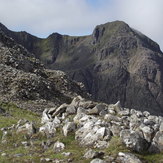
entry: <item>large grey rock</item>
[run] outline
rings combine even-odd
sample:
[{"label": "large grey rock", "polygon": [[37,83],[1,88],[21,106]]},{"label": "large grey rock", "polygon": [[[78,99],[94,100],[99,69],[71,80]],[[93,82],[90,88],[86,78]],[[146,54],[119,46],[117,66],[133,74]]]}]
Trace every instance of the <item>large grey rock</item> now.
[{"label": "large grey rock", "polygon": [[63,156],[68,157],[72,155],[72,153],[70,152],[63,152],[62,155],[65,155]]},{"label": "large grey rock", "polygon": [[136,111],[136,113],[135,111],[136,115],[138,118],[142,118],[144,116],[142,112],[140,111]]},{"label": "large grey rock", "polygon": [[68,114],[75,114],[77,110],[75,106],[71,105],[69,105],[68,107],[67,105],[66,112]]},{"label": "large grey rock", "polygon": [[7,155],[7,153],[2,153],[1,155],[2,157],[6,157]]},{"label": "large grey rock", "polygon": [[101,112],[100,110],[99,116],[104,117],[108,112],[108,110],[102,110]]},{"label": "large grey rock", "polygon": [[75,97],[72,101],[70,105],[77,107],[79,107],[79,103],[81,100],[85,100],[80,96],[76,96],[78,97]]},{"label": "large grey rock", "polygon": [[141,118],[137,118],[139,117],[135,114],[132,114],[130,117],[130,124],[129,125],[130,129],[134,131],[138,128],[139,128],[139,127],[141,124],[143,120]]},{"label": "large grey rock", "polygon": [[154,142],[153,141],[150,145],[149,150],[148,148],[148,152],[152,154],[159,153],[160,153],[160,151],[158,147],[158,144]]},{"label": "large grey rock", "polygon": [[117,113],[121,111],[122,109],[122,108],[119,100],[117,103],[109,105],[108,110],[113,110]]},{"label": "large grey rock", "polygon": [[21,120],[23,121],[19,121],[16,127],[16,132],[21,134],[34,135],[32,134],[36,133],[36,128],[32,122]]},{"label": "large grey rock", "polygon": [[87,114],[87,110],[86,109],[82,107],[78,107],[77,110],[77,115],[80,115],[82,113]]},{"label": "large grey rock", "polygon": [[151,115],[150,114],[148,111],[144,111],[143,114],[146,118],[147,117]]},{"label": "large grey rock", "polygon": [[156,132],[156,133],[150,146],[149,151],[151,153],[156,153],[163,152],[163,132],[161,128],[161,127],[160,125],[160,130]]},{"label": "large grey rock", "polygon": [[163,120],[160,125],[159,131],[163,133]]},{"label": "large grey rock", "polygon": [[93,151],[92,149],[89,149],[84,155],[83,157],[87,159],[100,158],[102,158],[104,155],[104,153],[102,152]]},{"label": "large grey rock", "polygon": [[142,163],[142,161],[137,157],[133,154],[129,153],[127,153],[119,152],[118,155],[117,161],[123,163]]},{"label": "large grey rock", "polygon": [[98,120],[98,118],[90,115],[82,114],[78,114],[74,117],[74,121],[76,121],[78,119],[79,124],[87,126],[86,125],[86,123],[93,123],[93,124],[97,122]]},{"label": "large grey rock", "polygon": [[154,121],[147,118],[145,118],[143,122],[146,126],[147,125],[154,126],[156,123]]},{"label": "large grey rock", "polygon": [[54,116],[56,117],[52,120],[54,121],[52,121],[56,128],[60,127],[62,121],[58,118],[60,117]]},{"label": "large grey rock", "polygon": [[82,100],[81,102],[80,100],[79,106],[81,106],[85,108],[86,109],[90,109],[94,107],[96,106],[94,105],[98,104],[92,101]]},{"label": "large grey rock", "polygon": [[113,121],[118,122],[122,121],[120,120],[122,119],[114,115],[110,114],[106,114],[104,117],[104,119],[108,121],[109,122]]},{"label": "large grey rock", "polygon": [[72,100],[72,101],[70,105],[77,107],[84,107],[86,109],[90,109],[94,107],[97,103],[96,103],[92,101],[87,100],[81,97],[82,96],[78,96],[76,97]]},{"label": "large grey rock", "polygon": [[156,124],[160,123],[159,122],[159,117],[153,115],[149,115],[151,116],[148,116],[148,120],[152,121]]},{"label": "large grey rock", "polygon": [[[103,149],[107,148],[109,145],[108,141],[101,140],[103,141],[99,140],[96,142],[95,143],[94,148]],[[111,137],[110,136],[110,138],[111,138]]]},{"label": "large grey rock", "polygon": [[107,108],[108,107],[104,104],[98,104],[93,108],[88,110],[88,114],[93,115],[99,115],[100,112],[106,110]]},{"label": "large grey rock", "polygon": [[48,162],[52,162],[53,160],[49,158],[40,158],[40,162],[43,163]]},{"label": "large grey rock", "polygon": [[89,163],[105,163],[107,162],[101,159],[97,158],[95,159],[94,159]]},{"label": "large grey rock", "polygon": [[149,142],[148,144],[147,140],[145,140],[139,132],[130,132],[130,130],[122,130],[120,134],[120,136],[122,139],[122,140],[126,146],[127,147],[131,149],[136,152],[141,153],[147,151],[147,150],[149,147]]},{"label": "large grey rock", "polygon": [[52,115],[55,111],[56,111],[57,107],[52,107],[54,108],[51,108],[48,110],[48,114]]},{"label": "large grey rock", "polygon": [[60,152],[64,150],[65,149],[65,145],[61,142],[57,141],[54,145],[53,149],[54,149],[55,152]]},{"label": "large grey rock", "polygon": [[65,112],[66,112],[66,107],[67,109],[68,104],[65,103],[63,104],[56,109],[56,110],[52,115],[52,117],[54,117],[58,115],[60,115]]},{"label": "large grey rock", "polygon": [[[122,126],[125,126],[124,127],[125,128],[129,128],[129,126],[130,120],[128,119],[130,119],[129,116],[122,116],[121,118]],[[123,128],[123,127],[122,127],[122,128]]]},{"label": "large grey rock", "polygon": [[140,129],[143,133],[145,139],[149,142],[151,142],[152,138],[153,138],[153,134],[154,132],[152,128],[148,126],[141,125],[139,128],[140,128]]},{"label": "large grey rock", "polygon": [[45,109],[42,114],[41,123],[43,124],[47,122],[52,121],[52,117],[51,116],[48,112],[48,109]]},{"label": "large grey rock", "polygon": [[[99,141],[102,140],[106,140],[104,139],[110,140],[111,136],[109,131],[109,134],[105,134],[107,133],[107,129],[104,127],[96,127],[96,126],[91,130],[93,131],[88,132],[85,137],[82,138],[81,143],[86,146],[89,145],[87,146],[93,145],[97,145]],[[97,147],[99,146],[95,146]]]},{"label": "large grey rock", "polygon": [[99,141],[100,140],[109,140],[111,137],[111,133],[109,129],[105,127],[103,127],[104,125],[103,121],[99,120],[96,117],[88,115],[83,115],[85,116],[80,117],[78,121],[78,125],[81,126],[75,133],[75,137],[80,143],[81,144],[85,146],[91,146],[95,144],[95,142]]},{"label": "large grey rock", "polygon": [[114,123],[111,127],[111,131],[114,137],[115,136],[120,136],[120,134],[121,130],[122,130],[120,125],[116,125]]},{"label": "large grey rock", "polygon": [[[96,131],[98,130],[93,128],[95,127],[88,127],[90,128],[83,127],[76,131],[75,136],[76,140],[77,139],[81,145],[86,146],[90,146],[94,145],[95,142],[102,139],[104,135],[103,136],[104,132],[104,128],[101,129],[103,130]],[[99,132],[97,135],[96,132]]]},{"label": "large grey rock", "polygon": [[77,125],[73,122],[70,122],[66,123],[63,127],[63,132],[64,136],[66,136],[70,133],[71,133],[75,132],[76,126]]},{"label": "large grey rock", "polygon": [[124,110],[118,112],[118,115],[123,116],[129,116],[130,114],[130,110],[125,108]]},{"label": "large grey rock", "polygon": [[46,134],[48,137],[54,136],[56,132],[56,128],[58,127],[57,124],[52,121],[53,122],[47,122],[42,126],[39,128],[39,132]]},{"label": "large grey rock", "polygon": [[156,152],[157,154],[157,151],[162,152],[163,152],[163,132],[158,131],[153,139],[153,140],[150,151],[152,152]]}]

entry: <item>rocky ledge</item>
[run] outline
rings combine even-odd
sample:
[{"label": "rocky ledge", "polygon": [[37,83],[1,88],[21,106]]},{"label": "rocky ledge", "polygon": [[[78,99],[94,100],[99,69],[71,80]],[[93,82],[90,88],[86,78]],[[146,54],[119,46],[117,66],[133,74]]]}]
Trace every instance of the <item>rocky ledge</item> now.
[{"label": "rocky ledge", "polygon": [[[74,135],[74,138],[79,147],[79,149],[86,148],[83,159],[89,159],[91,163],[107,163],[111,162],[132,163],[137,163],[146,162],[138,157],[144,154],[163,153],[163,117],[159,116],[152,116],[149,112],[145,111],[144,112],[133,110],[135,109],[122,108],[119,101],[118,103],[109,105],[104,103],[99,103],[85,99],[80,96],[76,96],[69,105],[65,103],[58,107],[50,108],[44,110],[42,116],[41,120],[41,124],[39,128],[35,127],[33,123],[28,121],[22,120],[12,127],[0,129],[3,131],[2,141],[4,144],[7,140],[6,137],[7,133],[12,132],[21,133],[28,135],[30,140],[30,138],[34,134],[38,133],[45,136],[49,140],[52,138],[57,137],[59,131],[65,138],[63,140],[70,135]],[[41,158],[41,161],[46,162],[73,162],[73,159],[68,159],[74,152],[68,151],[64,152],[66,144],[58,139],[57,141],[53,142],[45,141],[47,142],[42,142],[42,146],[46,149],[50,148],[52,146],[54,153],[61,153],[68,158],[63,160],[57,160],[45,158]],[[120,151],[116,155],[110,156],[106,149],[111,148],[111,143],[114,138],[121,141],[125,147],[127,151]]]}]

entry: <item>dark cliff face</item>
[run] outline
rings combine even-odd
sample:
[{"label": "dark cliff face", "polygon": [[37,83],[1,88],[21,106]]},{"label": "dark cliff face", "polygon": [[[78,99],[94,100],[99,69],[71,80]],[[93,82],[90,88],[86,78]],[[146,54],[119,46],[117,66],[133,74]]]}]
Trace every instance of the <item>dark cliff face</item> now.
[{"label": "dark cliff face", "polygon": [[158,45],[153,41],[147,37],[133,29],[123,22],[119,21],[109,23],[97,26],[94,30],[92,35],[81,37],[74,37],[62,35],[55,33],[44,39],[40,39],[25,33],[21,33],[8,32],[13,39],[24,46],[38,58],[42,60],[48,68],[62,70],[68,73],[71,78],[77,81],[83,82],[89,93],[91,93],[94,99],[108,103],[114,103],[120,100],[123,106],[140,110],[148,110],[152,113],[157,114],[163,114],[163,56]]}]

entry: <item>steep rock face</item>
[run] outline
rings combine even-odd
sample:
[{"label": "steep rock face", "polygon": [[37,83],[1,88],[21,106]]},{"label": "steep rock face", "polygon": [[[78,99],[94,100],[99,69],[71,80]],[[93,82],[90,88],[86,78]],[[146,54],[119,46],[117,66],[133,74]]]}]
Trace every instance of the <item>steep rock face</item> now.
[{"label": "steep rock face", "polygon": [[136,109],[147,110],[155,114],[163,114],[163,80],[162,76],[163,72],[163,56],[158,45],[147,37],[133,29],[123,22],[116,21],[114,22],[100,25],[95,28],[92,35],[81,37],[74,37],[62,35],[55,33],[51,35],[46,39],[29,40],[31,44],[31,46],[26,45],[26,40],[22,38],[20,33],[17,34],[10,31],[9,34],[12,37],[18,42],[26,47],[29,51],[34,53],[36,57],[42,60],[48,68],[62,70],[68,73],[71,78],[77,81],[83,82],[89,93],[91,93],[94,99],[108,103],[114,103],[119,100],[120,100],[123,106]]},{"label": "steep rock face", "polygon": [[52,70],[45,69],[43,65],[39,60],[35,58],[33,54],[29,53],[25,48],[20,45],[15,43],[15,41],[7,36],[2,32],[0,32],[0,102],[13,102],[19,105],[20,107],[30,109],[34,111],[42,111],[45,107],[58,105],[64,101],[67,102],[71,100],[71,98],[79,94],[86,95],[86,93],[82,90],[80,85],[77,83],[72,81],[68,78],[64,72]]}]

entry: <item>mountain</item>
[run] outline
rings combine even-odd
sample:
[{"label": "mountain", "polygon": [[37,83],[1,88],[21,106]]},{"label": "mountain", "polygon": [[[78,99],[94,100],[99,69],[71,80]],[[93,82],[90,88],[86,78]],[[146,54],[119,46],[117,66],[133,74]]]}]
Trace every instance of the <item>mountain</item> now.
[{"label": "mountain", "polygon": [[[51,35],[46,39],[41,39],[24,32],[13,32],[7,29],[4,25],[0,24],[0,162],[16,162],[29,163],[33,162],[76,163],[108,163],[112,162],[119,163],[132,163],[163,162],[163,126],[162,107],[162,54],[158,45],[142,34],[132,29],[126,24],[122,22],[114,22],[101,25],[96,27],[92,35],[83,37],[75,37],[65,36],[55,33]],[[93,97],[96,101],[92,100],[90,95],[86,92],[83,84],[78,82],[72,81],[64,72],[59,70],[65,70],[69,76],[77,81],[83,81],[88,91],[92,93]],[[139,110],[123,107],[119,101],[114,104],[106,104],[119,98],[125,107],[131,105]],[[137,111],[147,109],[152,113],[160,115],[158,116],[153,115],[146,111]],[[100,102],[97,100],[106,101],[108,103]]]},{"label": "mountain", "polygon": [[41,39],[24,32],[14,32],[1,25],[1,30],[7,35],[12,38],[18,43],[25,47],[28,51],[32,53],[45,64],[46,68],[65,71],[73,80],[84,83],[87,90],[92,96],[94,100],[109,103],[116,103],[119,99],[124,107],[132,108],[143,111],[146,110],[150,111],[152,114],[163,115],[163,55],[159,47],[159,45],[141,33],[131,28],[125,23],[121,21],[116,21],[97,26],[91,35],[79,37],[75,35],[75,37],[54,33],[45,39]]},{"label": "mountain", "polygon": [[0,31],[0,103],[8,103],[8,102],[16,104],[20,107],[32,110],[38,112],[43,111],[45,107],[55,106],[60,104],[64,102],[70,102],[72,98],[78,95],[87,96],[87,93],[82,90],[80,83],[74,82],[67,77],[65,73],[61,71],[49,70],[44,68],[43,64],[22,46],[18,44],[11,38],[7,36],[4,32]]}]

